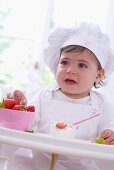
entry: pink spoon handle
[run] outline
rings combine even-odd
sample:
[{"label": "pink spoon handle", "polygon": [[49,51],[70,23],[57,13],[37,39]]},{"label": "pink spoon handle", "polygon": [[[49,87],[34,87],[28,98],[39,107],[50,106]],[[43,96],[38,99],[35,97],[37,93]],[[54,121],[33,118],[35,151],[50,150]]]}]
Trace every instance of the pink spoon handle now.
[{"label": "pink spoon handle", "polygon": [[99,116],[101,114],[99,113],[95,114],[94,114],[87,118],[81,120],[73,123],[73,125],[77,125],[86,121],[95,117]]}]

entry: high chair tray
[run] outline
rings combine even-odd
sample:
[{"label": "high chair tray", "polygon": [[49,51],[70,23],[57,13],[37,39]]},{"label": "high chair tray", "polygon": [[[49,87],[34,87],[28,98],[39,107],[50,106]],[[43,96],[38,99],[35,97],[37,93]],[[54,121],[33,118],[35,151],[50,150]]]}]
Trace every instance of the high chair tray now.
[{"label": "high chair tray", "polygon": [[91,158],[112,161],[114,161],[114,146],[108,145],[99,144],[91,143],[91,141],[75,140],[69,140],[56,138],[46,134],[42,134],[40,133],[36,134],[25,132],[18,131],[5,128],[0,128],[0,143],[8,144],[16,146],[21,147],[38,150],[38,151],[42,151],[46,152],[62,154],[67,155],[78,156],[76,157]]}]

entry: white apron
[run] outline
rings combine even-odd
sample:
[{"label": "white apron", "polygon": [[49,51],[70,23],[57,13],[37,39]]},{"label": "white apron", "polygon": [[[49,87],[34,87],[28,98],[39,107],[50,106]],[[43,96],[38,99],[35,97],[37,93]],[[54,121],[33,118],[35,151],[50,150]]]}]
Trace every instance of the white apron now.
[{"label": "white apron", "polygon": [[[70,124],[74,123],[75,122],[89,117],[94,114],[96,114],[96,109],[99,113],[100,112],[96,106],[91,101],[91,105],[79,104],[72,103],[59,101],[55,100],[43,100],[41,104],[41,121],[38,126],[39,132],[44,133],[49,133],[50,129],[50,123],[56,121],[64,121]],[[14,154],[12,156],[9,160],[6,166],[5,170],[49,170],[50,164],[51,154],[49,153],[43,153],[36,151],[33,150],[32,153],[28,150],[22,148]],[[69,156],[63,155],[59,155],[59,157],[57,161],[55,170],[99,170],[99,169],[94,162],[94,161],[84,159],[80,159],[76,157]],[[92,140],[93,139],[98,135],[97,132],[98,126],[101,119],[101,115],[99,115],[82,123],[77,127],[76,134],[76,139]]]}]

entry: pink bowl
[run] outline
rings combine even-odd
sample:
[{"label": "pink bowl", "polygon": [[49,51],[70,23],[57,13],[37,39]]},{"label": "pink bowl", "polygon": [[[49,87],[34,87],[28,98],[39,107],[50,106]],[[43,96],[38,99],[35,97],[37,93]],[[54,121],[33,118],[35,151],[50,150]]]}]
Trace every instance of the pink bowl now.
[{"label": "pink bowl", "polygon": [[21,131],[25,131],[31,128],[32,126],[33,119],[35,114],[35,112],[20,111],[8,109],[0,108],[0,127],[4,127],[6,128],[13,129]]}]

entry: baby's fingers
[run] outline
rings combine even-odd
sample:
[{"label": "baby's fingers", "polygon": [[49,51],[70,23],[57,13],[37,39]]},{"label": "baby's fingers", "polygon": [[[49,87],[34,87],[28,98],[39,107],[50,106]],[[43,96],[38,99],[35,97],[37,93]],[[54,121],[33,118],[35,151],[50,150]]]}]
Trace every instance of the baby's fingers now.
[{"label": "baby's fingers", "polygon": [[103,131],[100,136],[101,137],[105,139],[105,143],[111,145],[109,144],[114,144],[114,132],[112,130],[108,129],[107,129]]},{"label": "baby's fingers", "polygon": [[112,135],[105,140],[106,144],[114,144],[114,133],[112,133]]},{"label": "baby's fingers", "polygon": [[100,135],[100,137],[105,139],[109,138],[112,134],[113,133],[112,130],[108,129],[104,130]]},{"label": "baby's fingers", "polygon": [[7,98],[12,98],[19,101],[21,105],[22,104],[27,105],[27,100],[24,94],[24,93],[19,90],[15,90],[13,93],[9,93],[7,94]]},{"label": "baby's fingers", "polygon": [[11,97],[11,93],[7,93],[6,96],[6,98],[10,99]]},{"label": "baby's fingers", "polygon": [[23,97],[22,95],[21,101],[20,99],[20,103],[25,105],[26,107],[27,103],[27,100],[24,95]]}]

